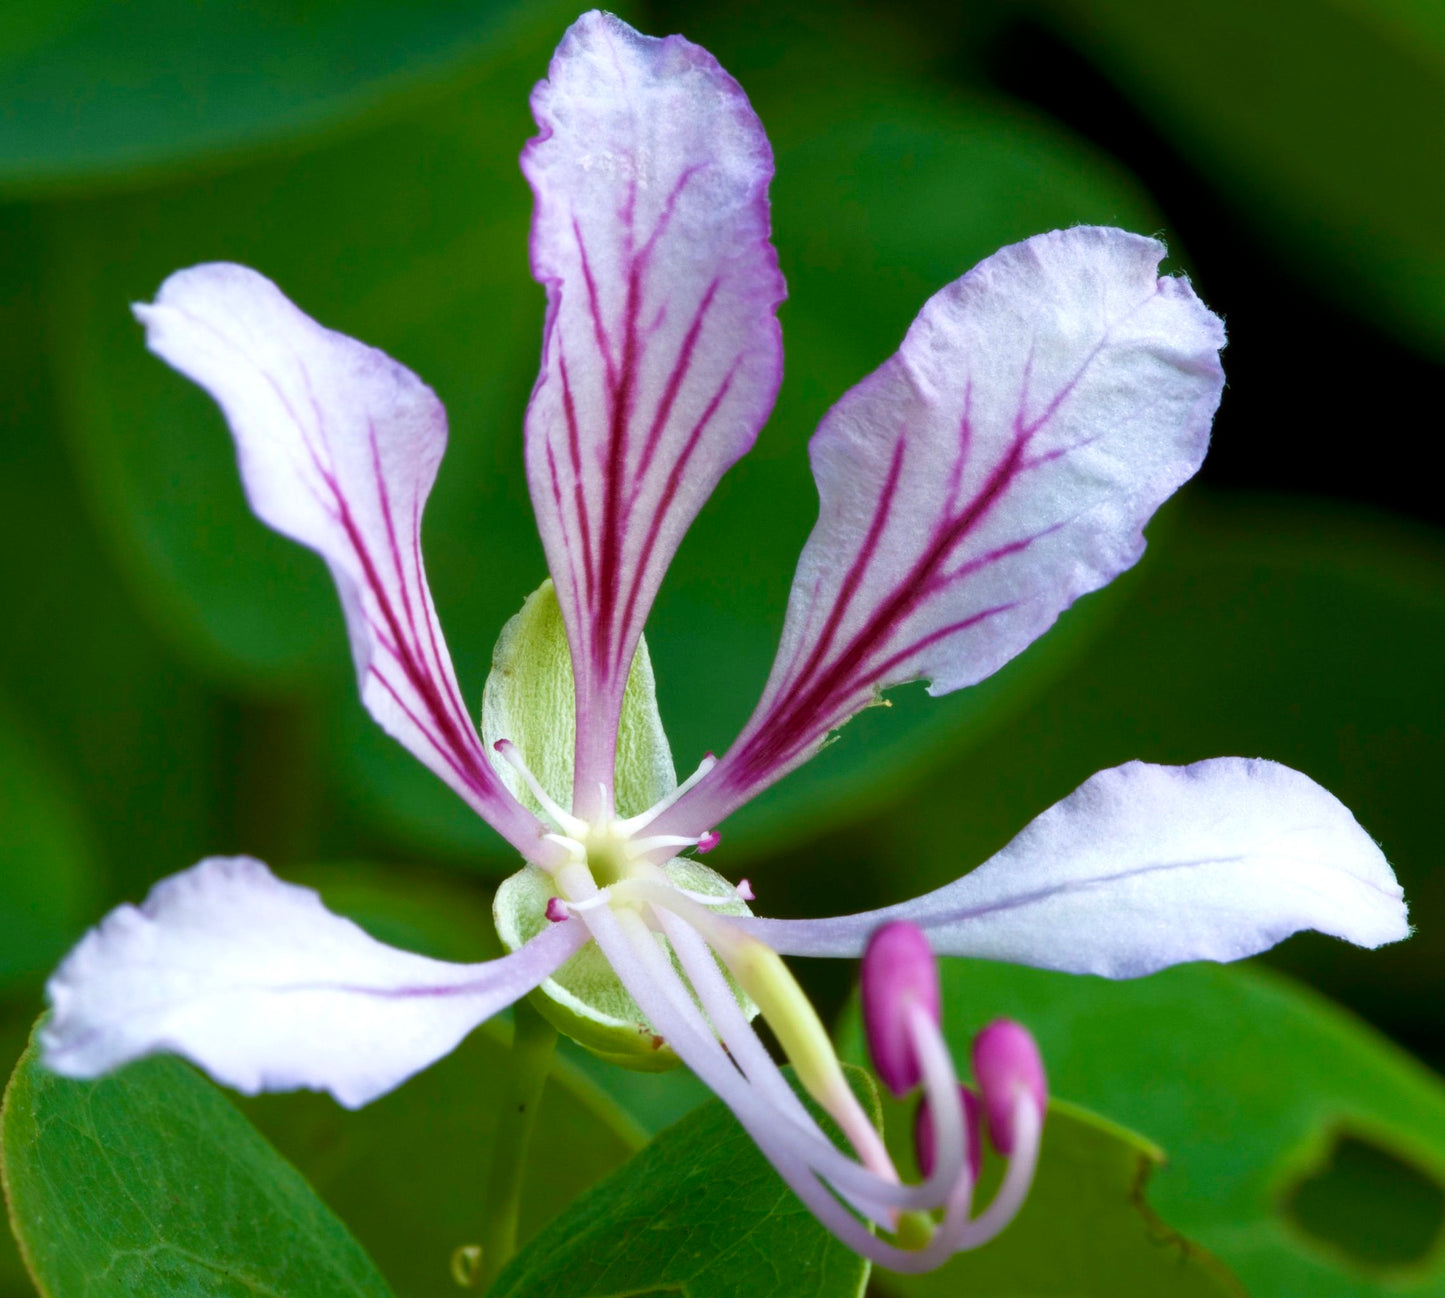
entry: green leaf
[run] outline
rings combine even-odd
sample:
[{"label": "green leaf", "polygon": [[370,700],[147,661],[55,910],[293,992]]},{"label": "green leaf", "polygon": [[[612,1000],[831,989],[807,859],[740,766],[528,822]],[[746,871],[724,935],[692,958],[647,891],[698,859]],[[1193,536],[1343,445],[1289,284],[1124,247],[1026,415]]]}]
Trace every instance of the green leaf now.
[{"label": "green leaf", "polygon": [[390,1291],[359,1246],[303,1180],[216,1090],[180,1061],[164,1057],[143,1061],[95,1083],[62,1079],[40,1066],[34,1038],[7,1089],[0,1133],[11,1222],[38,1288],[52,1298],[161,1298],[202,1293],[222,1298],[255,1296],[389,1298]]},{"label": "green leaf", "polygon": [[[398,1292],[410,1298],[456,1298],[449,1262],[456,1251],[481,1239],[482,1197],[498,1122],[505,1118],[510,1033],[492,1022],[477,1030],[451,1055],[376,1102],[352,1113],[314,1094],[270,1095],[240,1101],[244,1112],[304,1174],[353,1231]],[[525,1241],[552,1219],[571,1220],[569,1205],[643,1143],[642,1132],[572,1066],[559,1060],[544,1090],[522,1190],[519,1236]]]},{"label": "green leaf", "polygon": [[480,60],[495,59],[540,25],[556,35],[572,14],[572,6],[511,0],[459,5],[432,0],[400,6],[381,0],[312,0],[304,6],[238,6],[225,0],[200,0],[179,6],[159,0],[91,4],[82,0],[40,0],[15,9],[0,39],[0,187],[28,191],[132,182],[134,176],[206,156],[229,154],[324,130],[473,73]]},{"label": "green leaf", "polygon": [[[1139,1135],[1067,1102],[1052,1102],[1045,1127],[1043,1153],[1028,1200],[1016,1219],[994,1240],[978,1249],[958,1255],[939,1270],[919,1276],[879,1273],[878,1288],[904,1298],[949,1298],[962,1293],[998,1298],[1130,1298],[1158,1298],[1242,1298],[1245,1290],[1218,1260],[1162,1220],[1147,1200],[1155,1176],[1167,1161],[1164,1151]],[[912,1120],[893,1103],[887,1119],[906,1131]]]},{"label": "green leaf", "polygon": [[[501,779],[523,804],[541,814],[542,807],[514,767],[494,752],[493,745],[502,738],[511,742],[531,773],[559,806],[571,807],[576,721],[574,673],[562,614],[550,576],[501,629],[482,696],[482,733],[488,756]],[[618,814],[625,817],[644,812],[678,786],[673,760],[657,708],[655,679],[645,636],[639,642],[627,680],[617,734],[615,801]]]},{"label": "green leaf", "polygon": [[1166,6],[1143,0],[1046,0],[1071,38],[1100,62],[1177,147],[1229,193],[1243,216],[1261,228],[1278,254],[1314,283],[1364,303],[1379,325],[1437,353],[1445,330],[1445,247],[1438,219],[1445,193],[1439,158],[1445,150],[1445,29],[1438,5],[1400,0],[1278,0],[1265,6],[1245,0]]},{"label": "green leaf", "polygon": [[1445,1084],[1369,1028],[1304,988],[1254,967],[1187,965],[1144,979],[1118,983],[971,961],[943,962],[946,1031],[957,1049],[988,1019],[1004,1014],[1028,1025],[1038,1038],[1053,1090],[1159,1140],[1170,1161],[1153,1182],[1151,1198],[1162,1218],[1220,1256],[1257,1295],[1309,1294],[1312,1298],[1365,1298],[1385,1283],[1423,1295],[1445,1295]]},{"label": "green leaf", "polygon": [[[996,1298],[1157,1298],[1240,1298],[1245,1291],[1222,1263],[1160,1216],[1150,1202],[1156,1174],[1167,1164],[1169,1154],[1139,1133],[1061,1099],[1052,1099],[1047,1116],[1039,1165],[1025,1206],[999,1236],[981,1248],[958,1255],[936,1271],[919,1276],[879,1272],[877,1286],[902,1298],[946,1298],[962,1292]],[[960,987],[962,962],[944,962],[944,1031],[958,1054],[979,1026],[972,1014],[997,1017],[991,1005]],[[898,1101],[885,1094],[882,1103],[886,1139],[899,1167],[915,1169],[912,1136],[916,1099]],[[840,1054],[863,1065],[867,1058],[855,997],[839,1025]],[[986,1200],[997,1183],[1002,1163],[990,1154],[984,1168],[980,1193]],[[1069,1095],[1050,1076],[1051,1088]]]},{"label": "green leaf", "polygon": [[0,706],[0,983],[45,973],[75,938],[94,909],[97,886],[95,866],[84,815],[58,770],[43,757],[43,750],[12,721],[7,708]]},{"label": "green leaf", "polygon": [[[793,1195],[723,1104],[714,1099],[669,1128],[538,1237],[508,1265],[491,1291],[491,1298],[608,1298],[665,1291],[701,1298],[859,1298],[867,1281],[870,1266],[831,1237]],[[867,1075],[852,1069],[852,1082],[876,1114],[876,1094]]]}]

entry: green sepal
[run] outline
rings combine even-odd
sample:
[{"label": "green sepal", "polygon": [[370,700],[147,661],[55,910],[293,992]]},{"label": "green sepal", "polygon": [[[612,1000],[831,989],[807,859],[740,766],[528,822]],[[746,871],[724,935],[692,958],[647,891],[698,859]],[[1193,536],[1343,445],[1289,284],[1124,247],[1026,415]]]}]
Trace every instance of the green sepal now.
[{"label": "green sepal", "polygon": [[[494,753],[492,745],[500,739],[509,739],[543,788],[563,808],[571,807],[576,726],[574,677],[565,625],[550,577],[527,598],[521,610],[505,624],[494,648],[492,668],[483,692],[482,729],[487,751],[497,773],[522,803],[540,814],[541,806],[513,768]],[[657,707],[655,679],[645,640],[640,638],[626,685],[618,731],[614,796],[618,816],[627,817],[646,810],[678,786],[672,756]]]},{"label": "green sepal", "polygon": [[[680,1060],[652,1027],[594,942],[589,942],[531,995],[536,1007],[560,1032],[603,1059],[628,1069],[653,1072],[671,1070]],[[503,882],[496,894],[493,909],[498,934],[507,949],[513,952],[547,926],[546,910],[549,901],[557,895],[548,873],[530,864]],[[709,909],[721,915],[743,916],[751,913],[728,880],[694,859],[675,858],[662,867],[673,884],[690,892],[721,899]],[[757,1014],[756,1005],[734,984],[739,1003],[750,1019]]]}]

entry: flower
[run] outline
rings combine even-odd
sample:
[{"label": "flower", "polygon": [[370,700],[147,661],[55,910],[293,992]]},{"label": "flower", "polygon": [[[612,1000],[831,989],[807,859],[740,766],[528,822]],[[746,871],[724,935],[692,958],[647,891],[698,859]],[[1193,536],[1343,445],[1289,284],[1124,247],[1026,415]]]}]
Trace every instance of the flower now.
[{"label": "flower", "polygon": [[[314,323],[255,271],[224,264],[179,271],[138,314],[152,350],[215,396],[230,424],[250,505],[267,524],[319,552],[333,572],[346,617],[363,704],[514,847],[527,863],[498,893],[498,926],[513,952],[483,965],[452,965],[386,947],[250,858],[210,859],[156,886],[142,908],[120,907],[83,939],[52,978],[44,1060],[59,1073],[90,1078],[150,1052],[176,1051],[240,1091],[313,1087],[360,1106],[447,1053],[477,1024],[528,992],[587,1046],[636,1066],[679,1057],[714,1088],[813,1212],[852,1247],[893,1268],[923,1269],[1001,1229],[1025,1193],[1038,1149],[1045,1081],[1033,1042],[1019,1025],[993,1024],[974,1044],[978,1096],[961,1091],[939,1025],[933,951],[1129,978],[1187,959],[1236,960],[1310,927],[1371,947],[1408,934],[1401,892],[1381,853],[1341,804],[1304,776],[1264,760],[1215,759],[1176,769],[1134,763],[1095,775],[984,864],[934,893],[875,912],[811,921],[755,919],[738,888],[698,862],[729,814],[811,756],[840,725],[891,685],[926,677],[935,695],[980,681],[1021,651],[1072,602],[1136,562],[1151,513],[1200,466],[1221,388],[1223,329],[1182,278],[1158,277],[1162,245],[1115,229],[1075,228],[1005,247],[928,301],[896,353],[827,413],[810,445],[821,513],[799,563],[776,661],[753,715],[732,745],[678,784],[656,710],[642,627],[672,553],[718,480],[755,441],[781,381],[780,277],[769,231],[770,146],[741,89],[706,52],[679,37],[647,39],[611,16],[591,12],[569,30],[532,102],[540,130],[521,160],[536,197],[530,257],[548,298],[542,365],[525,420],[527,477],[552,577],[503,631],[478,733],[463,702],[423,573],[419,523],[446,441],[445,413],[428,387],[383,354]],[[903,1185],[781,955],[862,955],[869,1038],[885,1082],[926,1092],[918,1123],[922,1184]],[[749,1025],[762,1012],[810,1093],[844,1131],[858,1159],[836,1149],[806,1111]],[[976,1218],[970,1208],[982,1130],[1012,1160],[1003,1188]]]}]

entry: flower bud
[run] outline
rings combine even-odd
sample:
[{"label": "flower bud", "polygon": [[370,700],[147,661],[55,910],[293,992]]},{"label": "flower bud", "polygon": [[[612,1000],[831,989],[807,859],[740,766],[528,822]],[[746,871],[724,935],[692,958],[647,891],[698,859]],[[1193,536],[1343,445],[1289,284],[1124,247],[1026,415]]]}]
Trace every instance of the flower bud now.
[{"label": "flower bud", "polygon": [[1047,1086],[1040,1054],[1030,1033],[1020,1023],[1000,1018],[987,1026],[975,1038],[972,1049],[973,1072],[980,1091],[991,1141],[1001,1154],[1011,1155],[1015,1142],[1015,1109],[1020,1094],[1031,1096],[1042,1118],[1047,1102]]},{"label": "flower bud", "polygon": [[[968,1168],[972,1181],[976,1183],[980,1175],[982,1163],[981,1130],[982,1105],[978,1095],[967,1086],[960,1084],[959,1091],[963,1110]],[[926,1179],[932,1175],[936,1160],[936,1145],[931,1107],[926,1096],[920,1104],[915,1116],[914,1135],[916,1159],[922,1176]]]},{"label": "flower bud", "polygon": [[915,1089],[922,1078],[908,1025],[908,1006],[915,1004],[923,1008],[936,1024],[939,1020],[940,992],[935,960],[923,931],[907,921],[886,924],[873,933],[863,957],[860,976],[862,1015],[870,1051],[879,1077],[896,1097]]}]

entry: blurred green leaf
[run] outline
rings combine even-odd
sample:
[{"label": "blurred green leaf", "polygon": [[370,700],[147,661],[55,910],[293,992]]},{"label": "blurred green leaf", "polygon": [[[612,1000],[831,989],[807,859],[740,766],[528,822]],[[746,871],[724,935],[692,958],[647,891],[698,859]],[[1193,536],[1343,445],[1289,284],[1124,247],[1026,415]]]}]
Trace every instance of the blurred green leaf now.
[{"label": "blurred green leaf", "polygon": [[[1049,1107],[1040,1162],[1028,1198],[1018,1216],[991,1243],[957,1256],[936,1271],[916,1276],[881,1271],[875,1279],[880,1290],[904,1298],[950,1298],[960,1294],[1013,1298],[1243,1298],[1244,1290],[1224,1265],[1157,1215],[1149,1201],[1155,1176],[1168,1161],[1167,1153],[1136,1133],[1071,1104],[1055,1100]],[[912,1107],[884,1097],[885,1126],[896,1157],[905,1167],[911,1163]],[[846,1029],[849,1053],[862,1055],[856,1020]],[[988,1195],[998,1172],[986,1165],[982,1181]]]},{"label": "blurred green leaf", "polygon": [[[1387,1280],[1391,1288],[1423,1295],[1445,1294],[1445,1226],[1438,1197],[1422,1201],[1418,1181],[1445,1187],[1445,1084],[1390,1043],[1317,995],[1278,976],[1242,966],[1185,965],[1144,979],[1118,983],[973,961],[943,961],[945,1030],[956,1050],[987,1020],[1004,1014],[1027,1024],[1039,1040],[1053,1091],[1159,1140],[1170,1160],[1151,1183],[1151,1200],[1162,1218],[1220,1256],[1254,1295],[1308,1294],[1313,1298],[1365,1298]],[[1412,1265],[1400,1265],[1398,1243],[1389,1266],[1339,1247],[1351,1234],[1327,1234],[1330,1214],[1401,1231],[1402,1214],[1415,1214],[1401,1238],[1417,1241]],[[1346,1165],[1326,1191],[1335,1198],[1329,1212],[1285,1210],[1303,1182],[1318,1182],[1341,1133],[1349,1133],[1380,1155]],[[1415,1171],[1411,1183],[1385,1182],[1370,1171],[1391,1157]]]},{"label": "blurred green leaf", "polygon": [[43,209],[0,207],[0,335],[7,339],[0,363],[6,431],[0,438],[0,549],[10,560],[0,564],[0,602],[6,610],[6,633],[0,637],[0,686],[16,724],[37,739],[79,801],[110,879],[132,890],[143,890],[161,871],[194,861],[207,845],[215,796],[209,784],[216,712],[195,681],[177,668],[129,602],[105,549],[91,527],[55,424],[54,393],[48,381],[43,298],[35,277],[48,220]]},{"label": "blurred green leaf", "polygon": [[1439,218],[1445,194],[1445,26],[1439,5],[1406,0],[1278,0],[1269,4],[1222,0],[1207,4],[1157,4],[1146,0],[1043,0],[1071,39],[1100,63],[1188,158],[1226,190],[1239,212],[1266,232],[1276,252],[1311,280],[1363,304],[1381,326],[1438,355],[1445,332],[1445,243]]},{"label": "blurred green leaf", "polygon": [[69,788],[37,743],[18,728],[5,707],[0,706],[0,983],[42,975],[59,958],[93,912],[98,889],[95,863],[83,814]]},{"label": "blurred green leaf", "polygon": [[665,1072],[642,1072],[617,1066],[563,1036],[558,1043],[559,1053],[618,1107],[648,1137],[654,1136],[714,1097],[713,1091],[686,1067],[678,1067]]},{"label": "blurred green leaf", "polygon": [[242,151],[339,126],[402,97],[417,98],[440,84],[466,79],[541,27],[557,34],[575,11],[557,0],[487,0],[472,5],[436,0],[400,5],[383,0],[314,0],[237,5],[226,0],[196,0],[180,6],[161,0],[35,0],[8,13],[0,48],[0,187],[24,191],[136,183],[136,177],[205,157]]},{"label": "blurred green leaf", "polygon": [[[355,1234],[396,1289],[410,1298],[452,1298],[457,1292],[449,1264],[455,1251],[482,1238],[482,1194],[498,1122],[505,1117],[510,1034],[494,1023],[475,1031],[455,1052],[383,1098],[353,1113],[342,1109],[327,1097],[311,1094],[264,1096],[240,1102],[243,1110],[304,1174]],[[545,1088],[523,1184],[519,1236],[525,1241],[556,1216],[570,1222],[569,1204],[638,1149],[644,1138],[638,1128],[572,1066],[560,1061]]]},{"label": "blurred green leaf", "polygon": [[[723,1103],[715,1099],[666,1130],[538,1237],[507,1266],[490,1292],[493,1298],[611,1298],[646,1292],[676,1292],[694,1298],[859,1298],[867,1281],[870,1265],[832,1238],[785,1185]],[[852,1083],[877,1117],[877,1099],[870,1077],[850,1069]]]},{"label": "blurred green leaf", "polygon": [[[517,67],[431,110],[293,163],[266,163],[204,180],[62,206],[51,232],[51,328],[64,423],[105,530],[158,626],[201,667],[241,685],[287,685],[347,661],[336,596],[321,562],[256,522],[243,501],[229,436],[210,398],[148,355],[126,303],[151,297],[167,273],[196,261],[232,259],[256,265],[327,323],[383,345],[426,375],[448,401],[457,437],[428,520],[429,537],[446,530],[445,480],[488,478],[490,432],[519,406],[537,331],[514,326],[526,317],[525,208],[514,156],[527,133],[525,89],[536,69]],[[504,568],[525,490],[494,521],[493,498],[508,496],[503,483],[467,492],[466,519],[480,509],[483,526],[471,533]],[[533,586],[541,562],[516,563],[515,599]],[[451,586],[470,586],[475,552]],[[498,246],[518,248],[516,261],[496,256]],[[522,529],[523,553],[538,548]],[[499,613],[514,597],[492,597]]]},{"label": "blurred green leaf", "polygon": [[38,1287],[53,1298],[160,1298],[201,1293],[229,1298],[268,1292],[292,1298],[334,1298],[339,1293],[386,1298],[391,1293],[364,1253],[303,1180],[214,1088],[176,1058],[157,1058],[137,1063],[97,1083],[64,1080],[39,1066],[34,1040],[8,1085],[0,1128],[3,1140],[4,1179],[13,1225]]}]

